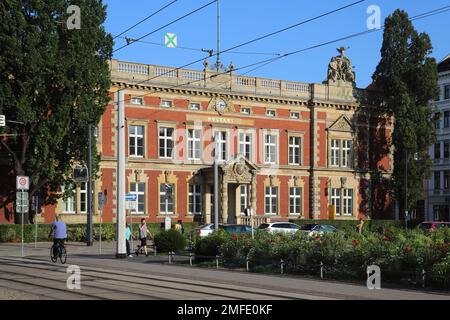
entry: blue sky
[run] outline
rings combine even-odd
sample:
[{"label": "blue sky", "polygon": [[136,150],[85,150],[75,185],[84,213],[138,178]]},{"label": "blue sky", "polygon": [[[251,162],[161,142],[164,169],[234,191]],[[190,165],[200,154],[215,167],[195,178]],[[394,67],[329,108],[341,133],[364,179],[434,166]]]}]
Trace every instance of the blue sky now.
[{"label": "blue sky", "polygon": [[[404,9],[412,16],[448,5],[450,1],[438,0],[375,0],[367,1],[345,10],[235,50],[252,54],[225,53],[221,59],[226,66],[232,61],[236,68],[274,57],[258,53],[271,54],[284,53],[308,47],[362,31],[367,30],[366,22],[369,16],[366,12],[370,5],[380,6],[382,25],[385,18],[397,8]],[[357,0],[319,0],[315,1],[303,0],[221,0],[221,46],[222,50],[351,3]],[[253,71],[247,75],[303,82],[321,82],[326,79],[327,67],[331,57],[337,55],[336,47],[349,46],[347,54],[355,66],[357,87],[365,87],[370,83],[372,74],[379,60],[382,41],[382,31],[325,46],[285,58]],[[164,44],[164,33],[177,33],[179,47],[216,49],[216,3],[142,40]],[[168,66],[178,67],[206,56],[207,54],[197,51],[170,48],[142,43],[135,43],[113,54],[116,59]],[[170,0],[103,0],[108,7],[107,12],[106,30],[114,35],[118,34],[137,22],[170,2]],[[433,56],[439,61],[450,53],[450,11],[441,14],[413,22],[419,32],[427,32],[430,36],[434,47]],[[174,4],[124,35],[133,38],[138,38],[211,1],[209,0],[179,0]],[[116,38],[115,49],[125,44],[125,39]],[[203,65],[199,63],[188,68],[201,69]],[[210,58],[210,64],[214,63],[216,58]],[[237,73],[246,73],[248,69]]]}]

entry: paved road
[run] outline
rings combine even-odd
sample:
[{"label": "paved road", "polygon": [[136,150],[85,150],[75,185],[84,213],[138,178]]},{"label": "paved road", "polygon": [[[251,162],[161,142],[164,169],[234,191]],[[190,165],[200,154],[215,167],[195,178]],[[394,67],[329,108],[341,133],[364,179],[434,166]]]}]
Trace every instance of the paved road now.
[{"label": "paved road", "polygon": [[[68,244],[69,257],[66,265],[49,262],[49,243],[39,243],[37,250],[30,244],[25,250],[25,257],[21,257],[20,244],[0,244],[0,299],[16,299],[21,292],[24,299],[171,299],[179,300],[254,299],[260,300],[293,299],[410,299],[418,300],[437,299],[450,299],[450,295],[408,290],[395,290],[391,289],[369,290],[364,286],[327,281],[305,279],[286,276],[273,276],[242,272],[214,270],[167,264],[167,257],[135,257],[123,260],[114,258],[114,244],[103,244],[103,249],[100,255],[97,245],[88,248],[83,244]],[[66,272],[69,265],[78,265],[81,271],[81,290],[71,290],[67,288],[67,280],[70,275]]]}]

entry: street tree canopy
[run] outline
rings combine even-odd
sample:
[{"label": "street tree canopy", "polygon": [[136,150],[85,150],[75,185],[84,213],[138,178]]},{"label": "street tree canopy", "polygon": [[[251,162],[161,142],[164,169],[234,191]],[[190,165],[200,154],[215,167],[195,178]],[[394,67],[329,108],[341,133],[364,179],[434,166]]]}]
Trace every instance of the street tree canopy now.
[{"label": "street tree canopy", "polygon": [[[386,19],[380,61],[373,76],[375,88],[381,89],[387,111],[394,117],[394,128],[391,142],[394,147],[394,162],[393,183],[395,197],[399,203],[401,212],[415,207],[417,200],[422,196],[423,188],[423,180],[430,177],[432,163],[428,151],[435,141],[434,121],[429,101],[435,98],[439,90],[437,82],[438,78],[436,60],[429,56],[433,48],[429,36],[425,33],[418,34],[405,11],[397,10]],[[407,206],[405,207],[406,186],[407,188]]]},{"label": "street tree canopy", "polygon": [[[76,163],[83,163],[86,159],[88,140],[88,125],[97,125],[109,100],[110,77],[108,61],[112,53],[112,36],[105,31],[103,24],[106,18],[106,9],[101,0],[2,0],[0,6],[0,113],[6,116],[7,126],[0,129],[0,165],[2,184],[0,192],[0,209],[15,199],[15,175],[30,175],[30,196],[44,189],[45,203],[54,203],[60,187],[69,183],[72,175],[72,166]],[[79,15],[80,28],[68,28],[67,20],[77,19],[73,11],[67,10],[72,4],[79,7]],[[95,155],[94,159],[99,159],[94,145],[93,151]]]}]

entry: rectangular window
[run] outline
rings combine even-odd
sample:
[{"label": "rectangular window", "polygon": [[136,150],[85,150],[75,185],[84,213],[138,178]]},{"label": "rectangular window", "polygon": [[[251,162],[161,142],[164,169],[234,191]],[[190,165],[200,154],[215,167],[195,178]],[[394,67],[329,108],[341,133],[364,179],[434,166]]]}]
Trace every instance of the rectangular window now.
[{"label": "rectangular window", "polygon": [[331,204],[335,206],[336,210],[336,215],[341,215],[341,189],[336,188],[332,188],[331,191]]},{"label": "rectangular window", "polygon": [[444,128],[448,128],[450,125],[450,111],[445,111],[444,114]]},{"label": "rectangular window", "polygon": [[175,185],[171,184],[162,183],[161,185],[160,183],[160,213],[165,214],[173,214],[174,210],[174,186]]},{"label": "rectangular window", "polygon": [[340,164],[340,140],[333,140],[335,139],[331,140],[331,166],[339,166]]},{"label": "rectangular window", "polygon": [[343,215],[353,215],[353,189],[343,189]]},{"label": "rectangular window", "polygon": [[173,104],[172,105],[172,101],[168,100],[163,100],[162,99],[161,104],[162,107],[171,108]]},{"label": "rectangular window", "polygon": [[440,149],[441,144],[442,143],[438,142],[436,144],[435,142],[434,149],[434,158],[436,159],[440,159],[441,157],[441,147]]},{"label": "rectangular window", "polygon": [[290,118],[293,119],[300,119],[300,113],[298,112],[291,112],[290,114]]},{"label": "rectangular window", "polygon": [[218,150],[217,159],[220,161],[227,161],[227,132],[225,131],[220,131],[215,134],[215,135],[217,138],[217,146]]},{"label": "rectangular window", "polygon": [[434,174],[434,188],[435,190],[439,190],[441,189],[440,176],[441,176],[440,171],[435,171]]},{"label": "rectangular window", "polygon": [[271,117],[275,117],[276,115],[276,111],[274,110],[267,110],[266,112],[266,116]]},{"label": "rectangular window", "polygon": [[86,213],[87,211],[87,183],[85,182],[81,182],[80,187],[80,212],[82,213]]},{"label": "rectangular window", "polygon": [[249,133],[239,133],[239,154],[244,155],[247,160],[251,160],[252,140],[252,135]]},{"label": "rectangular window", "polygon": [[132,157],[143,157],[144,155],[144,126],[136,126],[133,125],[129,126],[129,156]]},{"label": "rectangular window", "polygon": [[444,186],[442,187],[446,190],[449,190],[450,188],[449,184],[450,180],[449,182],[450,176],[450,172],[449,170],[445,170],[443,173],[444,182],[443,180]]},{"label": "rectangular window", "polygon": [[132,98],[131,99],[131,104],[138,105],[143,105],[143,99],[139,97],[134,97]]},{"label": "rectangular window", "polygon": [[173,155],[173,135],[174,129],[172,128],[167,128],[161,127],[159,130],[159,156],[160,158],[171,159]]},{"label": "rectangular window", "polygon": [[290,214],[295,215],[300,215],[302,210],[302,200],[301,202],[302,196],[302,188],[296,187],[291,187],[290,190],[290,194],[289,198],[290,202]]},{"label": "rectangular window", "polygon": [[62,187],[63,199],[63,212],[66,213],[75,213],[76,199],[76,194],[73,186],[72,185],[68,195],[64,195],[65,191],[65,189],[66,188]]},{"label": "rectangular window", "polygon": [[441,123],[440,116],[442,114],[438,113],[435,113],[434,118],[435,125],[435,129],[440,129],[440,121]]},{"label": "rectangular window", "polygon": [[252,109],[243,107],[242,109],[241,107],[241,113],[244,114],[249,115],[251,114],[251,110]]},{"label": "rectangular window", "polygon": [[131,211],[134,214],[145,214],[145,183],[131,183],[130,186],[130,193],[136,195],[137,202],[136,205],[136,209]]},{"label": "rectangular window", "polygon": [[277,160],[276,155],[277,157],[277,136],[273,134],[266,134],[265,137],[264,152],[265,154],[264,159],[266,164],[275,164]]},{"label": "rectangular window", "polygon": [[192,110],[198,110],[196,111],[200,110],[200,103],[190,103],[189,105],[189,109]]},{"label": "rectangular window", "polygon": [[450,141],[444,141],[444,157],[445,159],[449,159],[450,157]]},{"label": "rectangular window", "polygon": [[200,160],[201,144],[201,140],[200,136],[201,134],[201,130],[195,129],[188,129],[188,140],[187,138],[188,146],[188,159],[191,160]]},{"label": "rectangular window", "polygon": [[189,214],[201,214],[201,202],[202,204],[201,195],[202,197],[201,190],[201,185],[194,184],[190,184],[189,187]]},{"label": "rectangular window", "polygon": [[342,162],[341,166],[344,167],[351,167],[351,157],[352,141],[350,140],[342,140]]},{"label": "rectangular window", "polygon": [[446,85],[444,88],[444,98],[446,99],[450,99],[450,85]]},{"label": "rectangular window", "polygon": [[240,213],[243,214],[245,213],[245,209],[248,208],[248,186],[246,185],[241,185],[240,188]]},{"label": "rectangular window", "polygon": [[272,187],[269,186],[265,187],[265,214],[277,214],[277,200],[278,188],[276,187]]},{"label": "rectangular window", "polygon": [[301,138],[299,137],[289,137],[289,164],[292,165],[300,165],[301,153]]}]

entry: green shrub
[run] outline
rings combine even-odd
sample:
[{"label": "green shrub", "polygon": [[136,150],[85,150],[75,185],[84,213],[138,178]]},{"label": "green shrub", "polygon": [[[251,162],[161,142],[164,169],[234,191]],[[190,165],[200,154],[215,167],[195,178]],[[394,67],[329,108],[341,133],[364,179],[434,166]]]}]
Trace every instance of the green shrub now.
[{"label": "green shrub", "polygon": [[174,252],[179,251],[184,249],[186,245],[186,238],[177,231],[172,229],[167,231],[164,231],[154,236],[154,241],[158,251],[161,252],[168,252],[172,251]]},{"label": "green shrub", "polygon": [[196,256],[204,256],[213,257],[219,254],[219,249],[222,244],[225,243],[230,236],[223,230],[218,230],[220,231],[215,231],[203,238],[197,240],[194,245],[194,252]]}]

